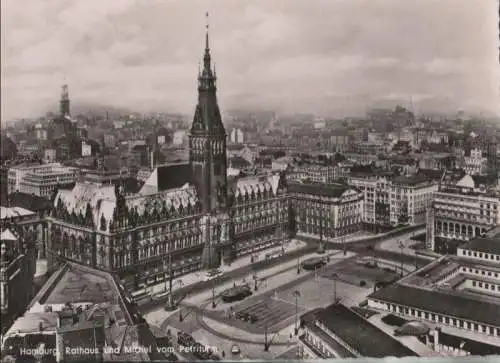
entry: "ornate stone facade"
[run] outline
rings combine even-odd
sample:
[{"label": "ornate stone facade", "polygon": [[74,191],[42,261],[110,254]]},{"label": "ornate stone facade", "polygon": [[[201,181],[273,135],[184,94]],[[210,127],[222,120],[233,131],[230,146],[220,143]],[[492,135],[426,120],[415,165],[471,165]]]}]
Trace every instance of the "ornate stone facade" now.
[{"label": "ornate stone facade", "polygon": [[226,135],[216,100],[215,71],[211,69],[207,35],[203,70],[199,76],[199,95],[190,136],[190,163],[157,167],[137,194],[125,195],[119,187],[93,182],[77,183],[72,190],[60,190],[55,198],[53,211],[49,219],[49,266],[56,267],[58,263],[67,260],[118,273],[130,288],[136,288],[164,281],[172,270],[173,277],[203,268],[212,268],[224,263],[229,263],[238,256],[253,252],[283,241],[288,217],[286,187],[283,175],[271,175],[227,180]]}]

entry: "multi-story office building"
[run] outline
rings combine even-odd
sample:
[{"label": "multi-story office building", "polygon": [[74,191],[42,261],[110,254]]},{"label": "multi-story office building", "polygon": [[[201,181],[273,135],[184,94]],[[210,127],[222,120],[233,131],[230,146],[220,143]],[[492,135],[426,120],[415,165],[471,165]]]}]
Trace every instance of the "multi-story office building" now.
[{"label": "multi-story office building", "polygon": [[463,168],[467,174],[474,175],[479,175],[483,174],[487,171],[488,163],[488,157],[484,156],[484,152],[479,148],[472,148],[465,153],[463,164]]},{"label": "multi-story office building", "polygon": [[8,174],[8,189],[9,193],[18,192],[37,195],[46,197],[51,195],[57,188],[56,187],[74,183],[78,175],[77,169],[63,166],[59,163],[50,163],[46,164],[18,165],[10,168]]},{"label": "multi-story office building", "polygon": [[44,168],[38,167],[30,170],[24,174],[19,184],[18,192],[29,194],[33,194],[37,196],[50,197],[58,187],[74,183],[78,176],[78,169],[70,167],[65,167],[58,163],[54,163],[50,164],[46,164]]},{"label": "multi-story office building", "polygon": [[300,235],[310,235],[323,238],[334,238],[354,233],[360,230],[362,226],[363,206],[363,195],[355,188],[342,184],[331,184],[304,182],[290,182],[288,186],[288,190],[290,201],[290,212],[293,217],[292,226],[295,232]]},{"label": "multi-story office building", "polygon": [[287,175],[288,180],[309,180],[313,182],[320,183],[332,183],[342,175],[340,171],[340,167],[331,165],[330,166],[318,165],[313,164],[311,165],[307,165],[294,167],[292,172]]},{"label": "multi-story office building", "polygon": [[463,242],[482,235],[500,224],[500,197],[497,192],[486,189],[476,187],[474,180],[470,175],[466,175],[453,187],[448,185],[435,193],[432,205],[428,212],[427,233],[427,248],[437,252],[446,253],[455,253],[458,241]]},{"label": "multi-story office building", "polygon": [[426,176],[419,174],[407,177],[403,176],[395,176],[390,173],[356,173],[348,177],[349,184],[356,187],[364,193],[364,199],[363,222],[370,226],[381,227],[395,226],[399,224],[406,224],[413,225],[425,223],[426,219],[426,210],[432,204],[432,193],[438,190],[438,183],[430,178]]},{"label": "multi-story office building", "polygon": [[120,188],[95,182],[77,183],[73,190],[60,190],[55,200],[53,214],[49,219],[49,269],[53,269],[59,261],[68,260],[116,272],[131,289],[164,280],[167,276],[175,276],[202,268],[211,268],[222,263],[228,263],[236,257],[283,241],[288,216],[285,178],[279,174],[233,179],[227,177],[226,135],[216,98],[216,76],[211,67],[211,59],[207,35],[203,69],[198,78],[198,101],[191,129],[189,147],[189,163],[157,167],[138,193],[126,195]]}]

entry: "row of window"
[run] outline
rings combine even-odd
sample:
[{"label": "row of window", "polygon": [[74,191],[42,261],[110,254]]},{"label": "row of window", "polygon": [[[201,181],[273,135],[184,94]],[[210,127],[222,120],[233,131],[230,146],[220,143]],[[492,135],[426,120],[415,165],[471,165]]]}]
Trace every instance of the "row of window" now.
[{"label": "row of window", "polygon": [[476,281],[472,281],[472,286],[475,287],[483,288],[483,284],[485,289],[491,289],[489,290],[494,291],[496,290],[500,292],[500,285],[493,284],[489,283],[478,282]]},{"label": "row of window", "polygon": [[468,250],[463,250],[462,254],[468,256],[478,257],[480,258],[492,260],[500,261],[500,255],[491,254],[489,253],[485,253]]},{"label": "row of window", "polygon": [[[323,341],[312,334],[310,334],[308,330],[306,330],[304,340],[320,352],[323,357],[330,358],[335,358],[335,356],[333,352],[329,349],[329,347],[324,344],[323,345]],[[301,358],[316,358],[314,357],[304,357],[304,356]]]},{"label": "row of window", "polygon": [[486,325],[463,320],[462,319],[452,318],[438,314],[421,311],[417,309],[409,308],[387,303],[386,305],[388,310],[392,312],[408,315],[419,318],[448,325],[450,326],[477,332],[484,333],[494,336],[498,336],[500,333],[500,329]]}]

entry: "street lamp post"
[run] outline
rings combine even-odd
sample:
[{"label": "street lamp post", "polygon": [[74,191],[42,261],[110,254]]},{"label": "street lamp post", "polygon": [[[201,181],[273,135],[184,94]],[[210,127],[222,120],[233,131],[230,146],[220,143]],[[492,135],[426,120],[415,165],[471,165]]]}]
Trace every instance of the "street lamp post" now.
[{"label": "street lamp post", "polygon": [[265,332],[264,341],[264,350],[266,353],[269,349],[268,336],[268,325],[266,321],[264,329],[265,328],[264,334]]},{"label": "street lamp post", "polygon": [[405,275],[404,274],[403,269],[403,255],[404,243],[403,245],[402,241],[399,241],[399,246],[401,253],[401,267],[400,265],[401,271],[401,276]]},{"label": "street lamp post", "polygon": [[346,255],[346,239],[345,235],[342,236],[343,246],[343,253],[345,257]]},{"label": "street lamp post", "polygon": [[336,304],[337,302],[337,295],[336,282],[338,275],[334,273],[332,276],[333,284],[333,303]]},{"label": "street lamp post", "polygon": [[[167,306],[170,310],[174,308],[173,293],[173,283],[172,262],[172,256],[170,248],[169,247],[168,260],[168,289],[169,287],[168,294]],[[167,279],[165,279],[165,289],[167,293]]]},{"label": "street lamp post", "polygon": [[216,308],[215,295],[215,286],[216,276],[213,280],[212,289],[212,308]]},{"label": "street lamp post", "polygon": [[[179,321],[182,322],[184,318],[182,314],[182,311],[179,303]],[[183,282],[182,280],[178,280],[177,283],[179,286],[179,288],[183,286]]]},{"label": "street lamp post", "polygon": [[298,335],[298,300],[300,296],[300,292],[299,290],[295,290],[294,292],[296,309],[295,320],[295,325],[294,334],[297,335]]},{"label": "street lamp post", "polygon": [[320,241],[319,241],[317,253],[322,254],[326,251],[325,250],[323,242],[323,214],[321,209],[320,222],[319,229],[320,237]]}]

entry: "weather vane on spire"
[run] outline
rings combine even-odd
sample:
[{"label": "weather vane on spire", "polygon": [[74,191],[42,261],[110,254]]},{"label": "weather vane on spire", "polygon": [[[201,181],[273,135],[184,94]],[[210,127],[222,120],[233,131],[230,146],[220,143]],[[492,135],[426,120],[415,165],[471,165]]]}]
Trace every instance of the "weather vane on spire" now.
[{"label": "weather vane on spire", "polygon": [[210,13],[206,12],[206,28],[208,31],[209,27],[209,14]]}]

